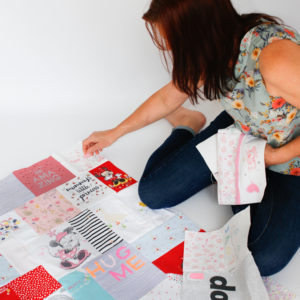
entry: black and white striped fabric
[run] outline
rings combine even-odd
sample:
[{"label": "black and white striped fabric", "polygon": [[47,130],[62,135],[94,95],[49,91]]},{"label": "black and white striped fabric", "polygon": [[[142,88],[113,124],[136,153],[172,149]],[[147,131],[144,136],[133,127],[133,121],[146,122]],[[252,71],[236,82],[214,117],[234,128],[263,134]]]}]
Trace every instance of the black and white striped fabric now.
[{"label": "black and white striped fabric", "polygon": [[68,221],[96,250],[102,253],[104,253],[116,245],[124,240],[108,227],[105,223],[101,221],[99,217],[95,215],[92,211],[87,209],[72,219]]}]

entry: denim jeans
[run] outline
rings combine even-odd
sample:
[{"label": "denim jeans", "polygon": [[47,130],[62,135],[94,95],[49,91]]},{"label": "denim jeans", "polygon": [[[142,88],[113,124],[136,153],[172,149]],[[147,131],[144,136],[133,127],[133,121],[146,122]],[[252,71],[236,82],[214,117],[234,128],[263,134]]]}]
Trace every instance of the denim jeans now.
[{"label": "denim jeans", "polygon": [[[139,185],[139,196],[146,205],[153,209],[172,207],[182,202],[209,185],[215,182],[214,178],[201,155],[196,148],[196,145],[213,135],[220,129],[225,128],[232,124],[233,120],[226,112],[222,112],[207,128],[194,136],[190,131],[181,128],[173,130],[171,134],[163,144],[152,154],[147,163]],[[251,204],[251,225],[248,240],[248,246],[254,258],[262,276],[268,276],[276,273],[286,266],[298,249],[300,244],[300,177],[280,174],[266,169],[267,185],[263,199],[261,203]],[[232,206],[233,213],[237,213],[248,205]]]}]

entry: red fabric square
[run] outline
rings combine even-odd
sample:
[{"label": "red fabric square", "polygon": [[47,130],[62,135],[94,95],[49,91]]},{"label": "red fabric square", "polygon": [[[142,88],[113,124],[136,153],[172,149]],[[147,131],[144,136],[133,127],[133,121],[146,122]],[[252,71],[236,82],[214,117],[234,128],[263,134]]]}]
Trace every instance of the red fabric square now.
[{"label": "red fabric square", "polygon": [[[184,242],[182,242],[160,257],[154,261],[152,263],[162,271],[167,274],[170,274],[168,273],[183,275],[183,266],[184,246]],[[202,229],[200,229],[199,232],[206,232]]]},{"label": "red fabric square", "polygon": [[0,300],[20,300],[20,299],[16,294],[11,288],[3,287],[1,288],[0,289]]},{"label": "red fabric square", "polygon": [[88,171],[110,188],[117,192],[137,182],[137,181],[111,163],[111,162],[108,161],[90,171]]},{"label": "red fabric square", "polygon": [[57,281],[41,266],[40,266],[17,278],[6,285],[5,288],[9,289],[14,291],[19,298],[15,299],[26,300],[41,300],[47,297],[61,287],[61,284]]},{"label": "red fabric square", "polygon": [[52,157],[50,157],[39,162],[29,167],[18,170],[12,173],[35,195],[38,196],[74,178],[75,176],[61,164]]}]

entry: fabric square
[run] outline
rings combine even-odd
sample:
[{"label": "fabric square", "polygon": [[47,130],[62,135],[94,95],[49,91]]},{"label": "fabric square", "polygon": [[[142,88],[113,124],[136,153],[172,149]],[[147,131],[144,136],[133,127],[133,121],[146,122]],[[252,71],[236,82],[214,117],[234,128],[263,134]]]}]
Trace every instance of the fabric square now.
[{"label": "fabric square", "polygon": [[137,187],[133,187],[121,193],[112,195],[112,196],[104,199],[100,202],[91,207],[91,210],[95,212],[100,218],[102,220],[125,240],[130,243],[133,242],[148,232],[167,221],[169,219],[174,216],[174,213],[164,209],[154,210],[150,209],[140,201],[137,191]]},{"label": "fabric square", "polygon": [[84,271],[91,275],[92,278],[115,299],[129,300],[138,299],[146,294],[167,277],[164,274],[138,252],[127,243],[123,241],[123,242],[108,251],[104,254],[91,261],[83,266]]},{"label": "fabric square", "polygon": [[0,181],[0,215],[2,215],[6,213],[28,201],[34,198],[35,196],[32,192],[25,187],[13,174],[11,174],[6,177]]},{"label": "fabric square", "polygon": [[0,217],[0,243],[4,241],[10,237],[14,232],[18,231],[23,224],[22,225],[21,217],[17,215],[13,212],[10,212]]},{"label": "fabric square", "polygon": [[263,277],[263,280],[268,292],[270,299],[271,300],[291,300],[296,299],[297,295],[294,293],[293,293],[270,277]]},{"label": "fabric square", "polygon": [[104,253],[121,242],[122,238],[113,231],[103,222],[90,210],[86,209],[80,214],[68,222],[98,251],[101,253]]},{"label": "fabric square", "polygon": [[89,171],[89,170],[93,169],[98,166],[106,160],[103,156],[99,154],[97,155],[85,155],[82,150],[82,143],[80,142],[70,148],[60,152],[54,154],[53,157],[56,159],[76,174]]},{"label": "fabric square", "polygon": [[[183,242],[178,245],[160,257],[154,261],[152,263],[166,274],[171,273],[181,275],[183,274],[183,268],[182,270],[183,265],[184,247],[184,242]],[[200,232],[205,232],[201,228]]]},{"label": "fabric square", "polygon": [[106,291],[101,288],[91,276],[91,275],[83,273],[78,271],[73,271],[75,272],[70,273],[59,280],[65,290],[69,292],[75,300],[100,300],[98,299],[105,300],[114,300]]},{"label": "fabric square", "polygon": [[20,299],[15,292],[15,291],[10,288],[0,288],[0,300],[20,300]]},{"label": "fabric square", "polygon": [[[0,255],[0,286],[2,286],[6,284],[12,280],[19,276],[19,274],[14,268],[6,259],[1,253]],[[0,298],[1,300],[1,296]]]},{"label": "fabric square", "polygon": [[111,163],[109,160],[101,165],[94,169],[89,171],[92,174],[102,182],[106,185],[108,186],[115,191],[118,192],[129,186],[130,186],[137,182],[137,181]]},{"label": "fabric square", "polygon": [[72,173],[52,157],[50,157],[39,162],[29,167],[18,170],[12,173],[35,195],[38,196],[70,180],[75,177]]},{"label": "fabric square", "polygon": [[73,298],[63,287],[53,293],[48,297],[44,299],[48,300],[78,300],[75,298]]},{"label": "fabric square", "polygon": [[196,224],[188,218],[181,214],[176,214],[176,215],[168,220],[168,221],[157,227],[140,238],[132,243],[132,246],[141,252],[148,260],[153,261],[155,260],[176,246],[180,243],[184,241],[185,231],[188,230],[193,230],[198,231],[200,228],[200,226]]},{"label": "fabric square", "polygon": [[221,229],[211,232],[203,233],[186,231],[185,236],[184,255],[182,300],[218,298],[238,300],[243,299],[258,299],[265,300],[269,299],[258,269],[250,252],[247,247],[248,234],[250,226],[250,207],[233,216]]},{"label": "fabric square", "polygon": [[7,283],[6,288],[12,289],[17,295],[21,300],[40,300],[45,298],[61,287],[61,284],[57,281],[41,266],[38,267],[22,276],[17,278],[8,284]]},{"label": "fabric square", "polygon": [[104,185],[92,175],[87,173],[79,177],[74,178],[66,183],[57,188],[61,193],[75,205],[81,209],[84,209],[89,207],[93,204],[101,200],[108,195],[114,193],[111,189]]},{"label": "fabric square", "polygon": [[24,205],[20,207],[15,210],[22,218],[25,221],[39,234],[43,234],[49,232],[53,228],[54,228],[82,212],[77,208],[55,189],[53,189],[31,200]]},{"label": "fabric square", "polygon": [[168,274],[166,279],[163,281],[152,290],[146,294],[146,295],[139,299],[140,300],[181,300],[180,296],[180,292],[182,287],[182,276],[173,274]]},{"label": "fabric square", "polygon": [[68,223],[64,223],[46,234],[30,241],[26,246],[30,258],[34,260],[38,264],[42,264],[55,278],[59,278],[75,270],[94,256],[98,255],[98,253],[85,239],[78,231]]}]

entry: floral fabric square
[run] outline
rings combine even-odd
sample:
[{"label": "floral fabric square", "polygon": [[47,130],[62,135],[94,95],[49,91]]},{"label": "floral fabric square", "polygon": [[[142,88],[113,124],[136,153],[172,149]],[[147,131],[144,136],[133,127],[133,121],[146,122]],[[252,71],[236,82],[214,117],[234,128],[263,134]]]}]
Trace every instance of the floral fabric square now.
[{"label": "floral fabric square", "polygon": [[81,211],[70,202],[61,194],[55,189],[53,189],[31,200],[22,206],[15,210],[22,218],[25,221],[39,234],[43,234],[47,232],[75,216],[81,212]]}]

